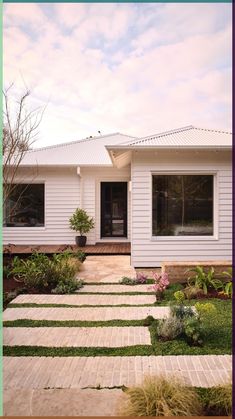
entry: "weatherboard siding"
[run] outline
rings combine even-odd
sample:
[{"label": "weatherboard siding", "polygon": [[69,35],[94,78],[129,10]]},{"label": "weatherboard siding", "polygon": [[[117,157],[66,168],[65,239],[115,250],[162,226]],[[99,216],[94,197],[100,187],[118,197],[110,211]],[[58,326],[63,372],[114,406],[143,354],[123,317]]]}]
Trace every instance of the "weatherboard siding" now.
[{"label": "weatherboard siding", "polygon": [[[232,256],[232,181],[231,154],[228,152],[187,152],[179,151],[177,152],[173,151],[167,152],[152,152],[152,153],[141,151],[135,152],[132,158],[132,168],[131,172],[132,180],[132,256],[131,254],[132,265],[136,267],[153,267],[160,266],[165,261],[227,260],[231,260]],[[151,222],[152,216],[152,173],[179,173],[181,172],[190,173],[202,173],[202,172],[215,174],[216,178],[215,205],[215,228],[217,228],[217,239],[208,239],[204,236],[203,239],[192,239],[188,240],[181,237],[168,240],[163,238],[153,238]]]},{"label": "weatherboard siding", "polygon": [[6,244],[10,243],[15,244],[65,244],[74,244],[75,232],[70,229],[69,224],[69,219],[76,208],[80,206],[80,179],[75,168],[40,169],[37,169],[37,173],[32,171],[28,168],[20,171],[18,177],[17,182],[22,183],[27,183],[27,181],[31,183],[45,183],[45,227],[3,227],[3,243]]}]

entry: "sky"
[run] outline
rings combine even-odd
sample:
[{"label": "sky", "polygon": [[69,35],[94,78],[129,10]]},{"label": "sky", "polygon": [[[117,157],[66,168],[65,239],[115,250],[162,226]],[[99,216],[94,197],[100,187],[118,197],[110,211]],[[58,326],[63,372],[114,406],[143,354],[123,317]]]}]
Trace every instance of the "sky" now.
[{"label": "sky", "polygon": [[38,147],[67,142],[101,134],[105,135],[117,132],[139,137],[150,135],[180,127],[191,125],[212,129],[231,130],[231,104],[232,14],[232,5],[224,3],[118,3],[85,3],[52,3],[4,4],[4,36],[3,40],[4,88],[13,84],[10,93],[14,110],[14,102],[27,88],[31,92],[28,102],[29,109],[45,110],[34,147]]}]

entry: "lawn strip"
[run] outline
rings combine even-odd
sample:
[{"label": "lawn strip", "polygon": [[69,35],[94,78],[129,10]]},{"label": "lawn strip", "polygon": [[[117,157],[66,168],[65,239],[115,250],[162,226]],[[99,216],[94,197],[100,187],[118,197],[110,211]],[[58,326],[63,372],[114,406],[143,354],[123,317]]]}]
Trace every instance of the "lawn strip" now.
[{"label": "lawn strip", "polygon": [[11,303],[9,304],[8,304],[7,308],[43,308],[41,307],[48,308],[62,308],[60,307],[69,308],[89,308],[118,307],[153,307],[155,303],[153,304],[123,304],[111,305],[105,304],[93,305],[87,304],[79,305],[65,304],[57,303],[59,304],[53,303],[44,304],[30,303],[18,303],[20,304],[15,303]]},{"label": "lawn strip", "polygon": [[10,321],[3,321],[3,327],[116,327],[128,326],[132,327],[139,326],[144,326],[144,320],[118,320],[96,321],[81,321],[77,320],[71,321],[65,321],[56,320],[58,321],[50,320],[39,320],[21,319]]}]

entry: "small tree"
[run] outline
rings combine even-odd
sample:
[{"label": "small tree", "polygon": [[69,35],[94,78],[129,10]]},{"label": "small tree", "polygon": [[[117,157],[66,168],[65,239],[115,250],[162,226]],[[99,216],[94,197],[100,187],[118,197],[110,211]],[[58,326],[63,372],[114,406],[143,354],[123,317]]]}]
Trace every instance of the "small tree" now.
[{"label": "small tree", "polygon": [[93,227],[94,229],[94,220],[91,216],[90,218],[84,209],[77,208],[75,212],[72,216],[69,221],[70,223],[70,228],[75,231],[80,233],[81,237],[82,236],[86,233],[88,233]]}]

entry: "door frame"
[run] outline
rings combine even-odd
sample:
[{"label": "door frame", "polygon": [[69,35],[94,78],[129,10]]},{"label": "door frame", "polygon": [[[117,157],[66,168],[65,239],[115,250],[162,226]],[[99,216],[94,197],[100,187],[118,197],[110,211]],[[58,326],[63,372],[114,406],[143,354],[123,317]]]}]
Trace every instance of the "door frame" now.
[{"label": "door frame", "polygon": [[[101,240],[109,239],[113,239],[117,238],[126,239],[128,238],[128,181],[118,180],[104,180],[100,181],[100,191],[99,196],[100,194],[100,236]],[[125,200],[126,207],[126,211],[124,221],[124,235],[113,235],[107,236],[103,235],[103,222],[102,217],[103,209],[102,190],[102,184],[125,184],[126,188],[126,202]]]}]

